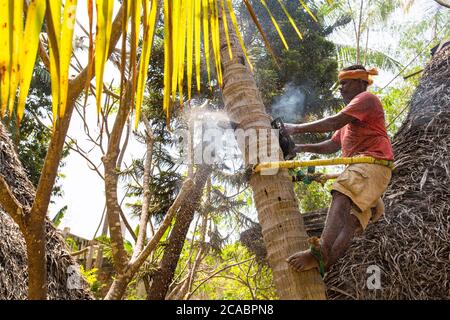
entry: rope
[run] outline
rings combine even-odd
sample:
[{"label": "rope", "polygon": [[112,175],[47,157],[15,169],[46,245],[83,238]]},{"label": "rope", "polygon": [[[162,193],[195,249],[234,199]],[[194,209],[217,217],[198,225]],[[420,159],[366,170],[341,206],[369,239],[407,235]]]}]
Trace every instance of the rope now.
[{"label": "rope", "polygon": [[320,250],[313,245],[310,246],[310,251],[311,253],[318,262],[319,264],[319,272],[322,278],[323,278],[325,273],[325,269],[324,265],[323,256]]}]

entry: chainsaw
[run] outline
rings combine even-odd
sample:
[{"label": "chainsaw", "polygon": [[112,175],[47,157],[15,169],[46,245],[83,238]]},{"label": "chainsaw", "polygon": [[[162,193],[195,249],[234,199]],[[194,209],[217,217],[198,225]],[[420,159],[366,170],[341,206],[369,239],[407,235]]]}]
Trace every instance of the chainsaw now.
[{"label": "chainsaw", "polygon": [[286,131],[284,124],[281,118],[279,117],[270,122],[273,129],[278,129],[279,131],[279,143],[280,147],[282,150],[284,159],[289,160],[293,159],[296,155],[295,148],[295,144],[291,137]]}]

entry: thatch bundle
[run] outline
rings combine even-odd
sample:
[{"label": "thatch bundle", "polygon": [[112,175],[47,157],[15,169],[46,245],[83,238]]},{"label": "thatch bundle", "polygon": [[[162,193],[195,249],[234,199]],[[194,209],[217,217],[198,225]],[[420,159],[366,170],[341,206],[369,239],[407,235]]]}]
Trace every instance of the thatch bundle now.
[{"label": "thatch bundle", "polygon": [[[0,199],[0,299],[26,299],[28,287],[27,260],[25,241],[17,224],[1,208],[2,199]],[[77,280],[78,265],[68,252],[63,238],[50,222],[46,220],[46,255],[47,263],[48,299],[92,299],[90,293],[85,289],[70,289],[79,284],[83,285],[83,281],[76,283],[68,283],[68,277],[72,276],[71,280]],[[34,187],[28,179],[23,168],[20,163],[15,152],[11,141],[0,122],[0,174],[8,184],[11,191],[24,208],[30,208],[34,199]]]},{"label": "thatch bundle", "polygon": [[[425,70],[419,85],[410,102],[410,111],[406,120],[394,138],[393,143],[396,165],[390,185],[385,195],[386,215],[382,220],[370,226],[360,238],[355,239],[344,257],[330,270],[325,279],[327,285],[329,298],[334,299],[450,299],[450,119],[450,47],[447,48],[436,54]],[[376,265],[381,271],[381,289],[368,289],[367,282],[375,273],[367,267]]]}]

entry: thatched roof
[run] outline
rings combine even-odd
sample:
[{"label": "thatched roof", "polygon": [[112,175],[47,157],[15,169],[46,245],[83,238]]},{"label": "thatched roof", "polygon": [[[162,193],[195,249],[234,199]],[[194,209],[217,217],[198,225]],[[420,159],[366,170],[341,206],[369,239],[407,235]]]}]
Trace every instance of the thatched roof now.
[{"label": "thatched roof", "polygon": [[[0,299],[26,299],[28,287],[27,258],[25,242],[17,224],[0,208]],[[47,219],[46,224],[47,237],[46,237],[48,292],[48,299],[93,299],[88,290],[82,289],[69,289],[67,283],[69,272],[73,275],[74,270],[78,270],[78,266],[67,250],[64,239],[51,223]],[[0,122],[0,173],[10,187],[11,191],[24,207],[30,207],[34,198],[34,189],[18,159],[11,141]]]},{"label": "thatched roof", "polygon": [[[450,46],[443,50],[436,54],[425,70],[419,85],[410,102],[410,111],[406,120],[394,138],[393,143],[396,165],[390,185],[385,195],[386,217],[368,228],[362,237],[355,239],[346,254],[332,269],[325,278],[327,285],[329,298],[334,299],[450,299],[450,128]],[[381,270],[381,290],[368,290],[366,282],[371,274],[367,273],[367,268],[371,265],[377,265]]]}]

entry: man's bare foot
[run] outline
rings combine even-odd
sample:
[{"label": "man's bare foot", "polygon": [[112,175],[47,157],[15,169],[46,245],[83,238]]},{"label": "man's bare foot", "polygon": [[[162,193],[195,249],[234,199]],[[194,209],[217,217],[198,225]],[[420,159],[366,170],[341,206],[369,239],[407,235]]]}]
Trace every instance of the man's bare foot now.
[{"label": "man's bare foot", "polygon": [[304,251],[298,252],[292,255],[288,258],[286,260],[292,268],[298,272],[304,271],[319,267],[319,264],[315,257],[312,254],[310,249]]}]

